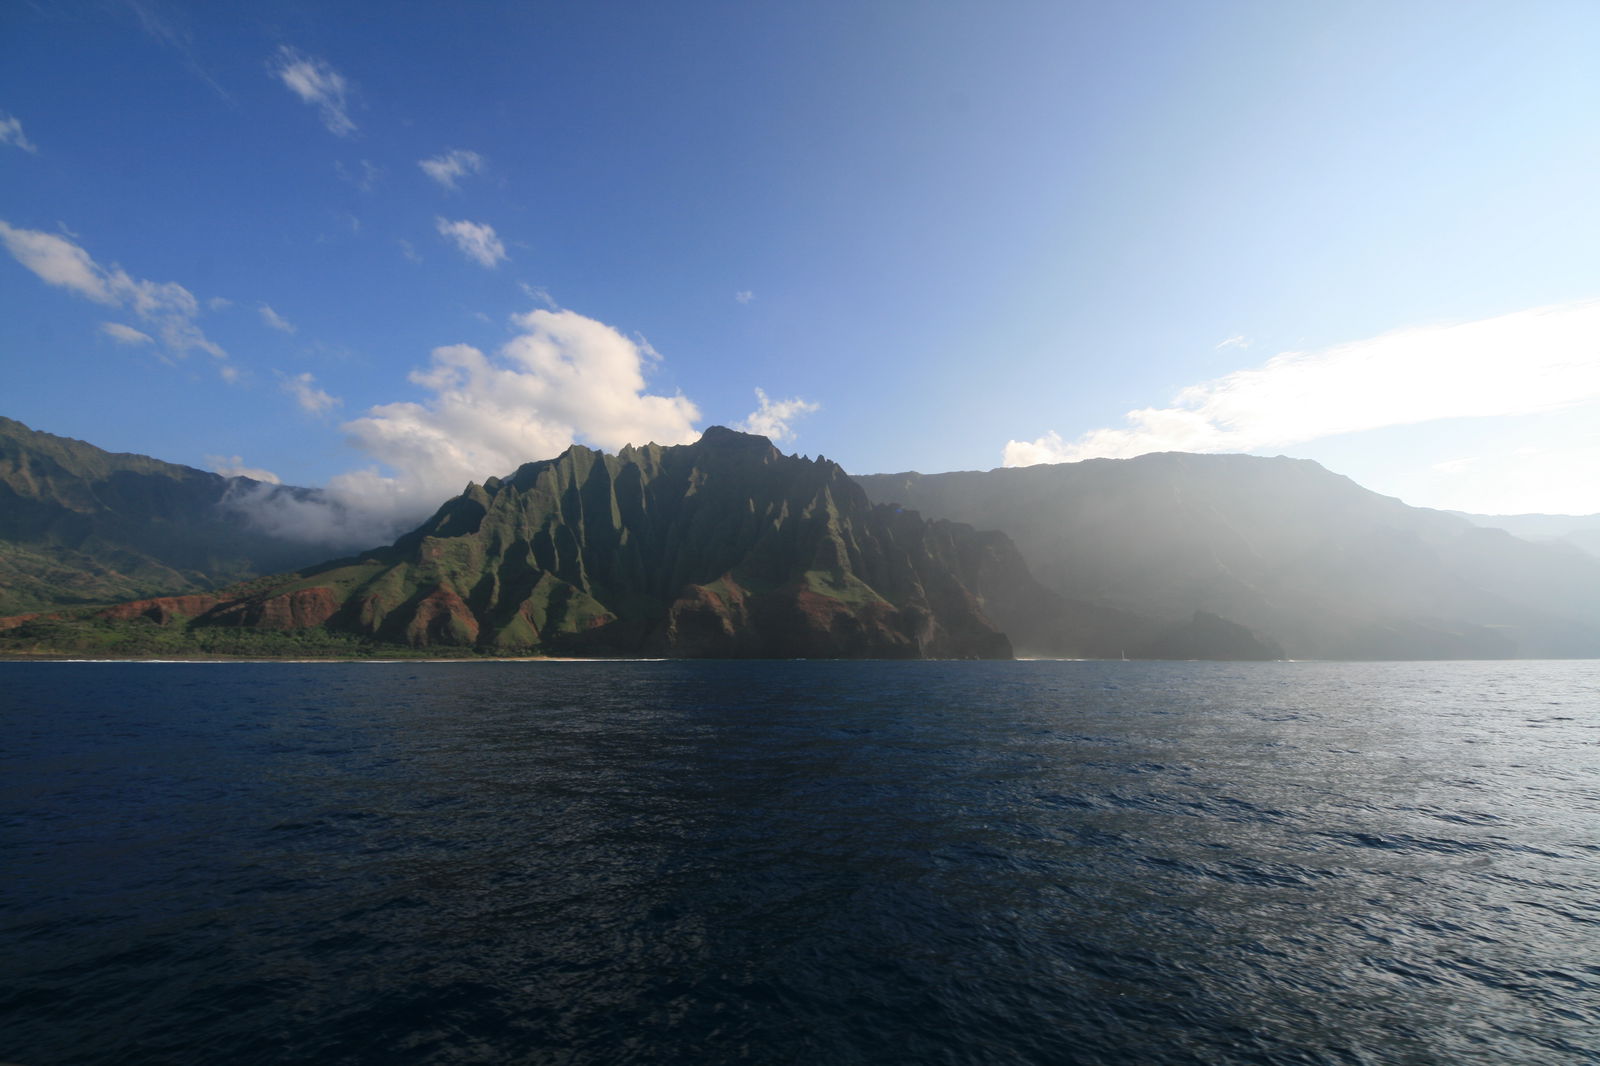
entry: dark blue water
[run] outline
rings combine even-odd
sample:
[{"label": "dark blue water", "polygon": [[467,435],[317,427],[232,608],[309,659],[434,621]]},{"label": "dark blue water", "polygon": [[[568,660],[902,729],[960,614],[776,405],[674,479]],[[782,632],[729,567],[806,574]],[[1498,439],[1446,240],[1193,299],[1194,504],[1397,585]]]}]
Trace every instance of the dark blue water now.
[{"label": "dark blue water", "polygon": [[1600,1057],[1600,663],[1237,664],[1021,663],[0,664],[0,1062],[136,1063],[1584,1063]]}]

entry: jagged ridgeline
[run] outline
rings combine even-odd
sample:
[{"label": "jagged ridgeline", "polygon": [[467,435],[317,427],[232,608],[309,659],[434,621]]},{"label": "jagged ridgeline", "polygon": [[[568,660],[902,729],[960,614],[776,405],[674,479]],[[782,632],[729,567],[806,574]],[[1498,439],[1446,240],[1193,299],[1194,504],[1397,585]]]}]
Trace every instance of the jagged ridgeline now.
[{"label": "jagged ridgeline", "polygon": [[836,463],[783,455],[764,438],[713,427],[695,445],[626,447],[616,456],[575,445],[556,459],[526,464],[510,476],[471,485],[417,529],[389,547],[232,590],[238,594],[122,605],[106,617],[184,627],[191,633],[228,628],[326,633],[415,648],[469,648],[500,654],[537,653],[763,657],[1009,657],[1011,645],[984,614],[974,590],[977,570],[996,548],[995,535],[871,503]]}]

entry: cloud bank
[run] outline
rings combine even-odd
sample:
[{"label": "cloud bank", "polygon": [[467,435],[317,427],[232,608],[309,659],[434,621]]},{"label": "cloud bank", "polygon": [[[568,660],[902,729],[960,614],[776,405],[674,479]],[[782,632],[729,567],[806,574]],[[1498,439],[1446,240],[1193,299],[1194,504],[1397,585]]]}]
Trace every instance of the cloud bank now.
[{"label": "cloud bank", "polygon": [[348,85],[344,77],[322,60],[304,56],[292,47],[282,46],[275,57],[271,73],[304,102],[317,108],[325,128],[336,135],[346,137],[353,135],[357,128],[349,116]]},{"label": "cloud bank", "polygon": [[491,226],[466,220],[452,221],[440,217],[435,220],[438,232],[453,243],[464,254],[486,268],[493,268],[500,262],[508,258],[502,243]]},{"label": "cloud bank", "polygon": [[[346,547],[364,547],[386,542],[428,516],[445,499],[460,492],[468,482],[508,474],[527,461],[553,457],[577,441],[613,452],[629,443],[683,444],[697,439],[698,408],[684,396],[649,394],[645,374],[657,357],[644,342],[628,338],[609,326],[571,311],[536,310],[511,319],[520,332],[491,356],[466,344],[435,348],[428,365],[408,377],[428,394],[422,401],[379,405],[342,425],[351,444],[375,461],[368,468],[336,476],[321,493],[257,490],[232,500],[266,530],[299,539]],[[308,374],[284,383],[300,399],[299,387],[314,388]]]},{"label": "cloud bank", "polygon": [[1068,462],[1097,457],[1124,458],[1155,451],[1240,452],[1304,442],[1339,434],[1453,418],[1536,414],[1600,398],[1600,300],[1539,308],[1467,323],[1406,329],[1314,352],[1284,352],[1261,365],[1183,389],[1167,407],[1129,411],[1125,427],[1095,429],[1069,442],[1053,431],[1032,441],[1009,440],[1002,452],[1005,466]]},{"label": "cloud bank", "polygon": [[[189,290],[174,282],[160,283],[132,278],[120,266],[102,267],[82,247],[61,236],[48,232],[15,228],[0,219],[0,240],[15,259],[46,283],[61,287],[102,305],[127,308],[154,331],[170,354],[181,358],[198,349],[224,361],[228,353],[205,337],[197,322],[201,305]],[[112,323],[101,326],[103,331],[121,341],[138,343],[137,330]],[[218,368],[229,381],[236,375],[230,365]]]},{"label": "cloud bank", "polygon": [[755,392],[758,399],[758,409],[732,428],[765,436],[775,443],[784,443],[795,438],[790,423],[796,419],[819,409],[819,405],[797,397],[775,402],[770,399],[763,389],[756,387]]}]

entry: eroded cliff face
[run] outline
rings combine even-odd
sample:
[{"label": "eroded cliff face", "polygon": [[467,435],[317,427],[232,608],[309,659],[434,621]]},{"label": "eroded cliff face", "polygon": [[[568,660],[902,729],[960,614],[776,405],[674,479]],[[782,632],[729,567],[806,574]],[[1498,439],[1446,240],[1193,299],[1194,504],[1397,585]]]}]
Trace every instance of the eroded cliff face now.
[{"label": "eroded cliff face", "polygon": [[717,427],[692,446],[625,448],[615,456],[575,445],[556,459],[527,464],[510,476],[470,487],[393,546],[253,586],[232,598],[161,605],[159,600],[118,606],[116,616],[203,626],[287,630],[322,629],[417,647],[469,647],[491,652],[746,657],[1010,657],[1010,645],[982,610],[969,542],[979,536],[967,527],[873,505],[835,463],[782,455],[767,439]]}]

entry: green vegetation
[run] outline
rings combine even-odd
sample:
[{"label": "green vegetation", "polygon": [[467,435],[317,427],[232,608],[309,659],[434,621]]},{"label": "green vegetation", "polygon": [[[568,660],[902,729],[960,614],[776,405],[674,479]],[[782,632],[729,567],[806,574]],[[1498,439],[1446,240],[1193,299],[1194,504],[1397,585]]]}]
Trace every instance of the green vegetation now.
[{"label": "green vegetation", "polygon": [[474,657],[471,648],[419,648],[371,640],[352,634],[330,632],[321,628],[284,632],[242,628],[188,627],[180,620],[162,625],[143,618],[116,622],[89,617],[37,620],[0,633],[0,657],[169,658],[199,657],[256,658],[405,658]]},{"label": "green vegetation", "polygon": [[211,596],[78,611],[0,631],[0,651],[15,654],[333,656],[388,654],[656,654],[734,656],[1004,656],[1007,641],[978,612],[950,540],[952,530],[874,508],[836,464],[783,456],[763,438],[713,428],[696,445],[627,449],[616,457],[576,445],[555,459],[525,465],[509,477],[473,485],[392,546],[294,572],[242,582]]},{"label": "green vegetation", "polygon": [[260,574],[291,569],[326,555],[326,549],[286,541],[254,530],[239,510],[227,505],[237,494],[260,487],[247,479],[225,477],[139,455],[110,453],[83,442],[38,432],[14,420],[0,418],[0,617],[57,607],[212,589]]}]

